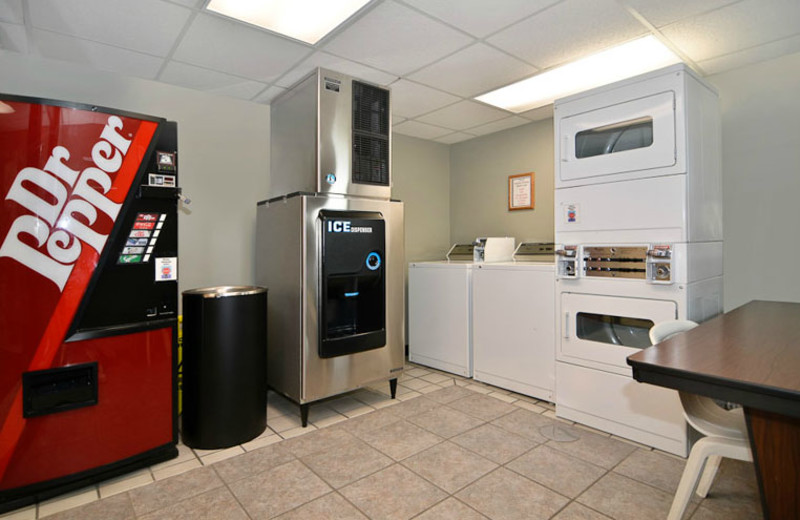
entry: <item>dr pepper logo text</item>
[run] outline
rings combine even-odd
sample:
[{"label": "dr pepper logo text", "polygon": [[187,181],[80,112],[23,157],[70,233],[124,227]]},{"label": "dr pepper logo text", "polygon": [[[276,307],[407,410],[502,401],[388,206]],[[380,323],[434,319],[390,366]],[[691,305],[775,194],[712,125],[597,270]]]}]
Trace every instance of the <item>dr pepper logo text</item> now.
[{"label": "dr pepper logo text", "polygon": [[[67,165],[72,152],[63,146],[55,146],[44,166],[32,165],[24,168],[18,172],[3,202],[14,201],[30,212],[19,216],[14,220],[0,247],[0,257],[10,258],[50,280],[62,291],[85,245],[100,254],[109,235],[97,232],[93,227],[100,211],[115,221],[122,205],[106,197],[132,141],[122,136],[123,122],[118,116],[110,116],[91,149],[92,166],[76,172]],[[81,150],[75,150],[79,157],[85,153]]]}]

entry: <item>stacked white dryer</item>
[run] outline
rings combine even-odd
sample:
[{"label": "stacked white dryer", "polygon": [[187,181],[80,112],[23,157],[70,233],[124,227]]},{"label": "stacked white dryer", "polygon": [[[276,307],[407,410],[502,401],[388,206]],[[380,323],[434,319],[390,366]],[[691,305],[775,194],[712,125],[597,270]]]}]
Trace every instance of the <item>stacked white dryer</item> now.
[{"label": "stacked white dryer", "polygon": [[556,279],[556,415],[685,457],[691,445],[676,392],[633,381],[625,357],[650,345],[647,332],[655,322],[678,319],[702,321],[722,311],[722,184],[720,164],[720,124],[717,93],[684,65],[678,65],[559,100],[555,104],[556,189],[555,194],[556,241],[559,249]]}]

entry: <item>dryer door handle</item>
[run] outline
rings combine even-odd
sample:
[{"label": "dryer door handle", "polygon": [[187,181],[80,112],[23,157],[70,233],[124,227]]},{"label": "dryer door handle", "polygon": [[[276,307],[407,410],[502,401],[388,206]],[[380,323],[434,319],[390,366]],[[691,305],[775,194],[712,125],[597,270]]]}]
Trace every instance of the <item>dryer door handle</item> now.
[{"label": "dryer door handle", "polygon": [[564,316],[564,320],[562,324],[562,334],[563,338],[567,339],[570,337],[569,334],[569,323],[570,313],[565,311]]},{"label": "dryer door handle", "polygon": [[563,135],[562,139],[562,143],[560,152],[562,162],[568,162],[568,149],[570,141],[569,135]]}]

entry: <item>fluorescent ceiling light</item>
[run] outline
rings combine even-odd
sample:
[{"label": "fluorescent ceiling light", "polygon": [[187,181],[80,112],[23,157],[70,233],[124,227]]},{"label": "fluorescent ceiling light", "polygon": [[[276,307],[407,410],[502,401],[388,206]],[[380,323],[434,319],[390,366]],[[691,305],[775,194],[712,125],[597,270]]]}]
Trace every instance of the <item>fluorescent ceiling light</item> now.
[{"label": "fluorescent ceiling light", "polygon": [[544,72],[532,77],[482,95],[474,99],[517,113],[540,107],[552,103],[555,99],[634,76],[680,62],[680,58],[671,51],[653,36],[648,36],[606,50],[601,52]]},{"label": "fluorescent ceiling light", "polygon": [[276,32],[313,45],[369,2],[371,0],[291,0],[269,1],[241,0],[210,0],[206,7],[208,10]]}]

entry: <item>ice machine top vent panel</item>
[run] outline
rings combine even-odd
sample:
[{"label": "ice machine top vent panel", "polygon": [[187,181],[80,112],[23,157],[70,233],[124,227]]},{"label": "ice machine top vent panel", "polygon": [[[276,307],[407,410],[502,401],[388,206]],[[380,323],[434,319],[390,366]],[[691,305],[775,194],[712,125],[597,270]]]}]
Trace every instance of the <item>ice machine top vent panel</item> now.
[{"label": "ice machine top vent panel", "polygon": [[352,176],[353,182],[367,184],[390,186],[389,173],[389,91],[356,81],[352,82],[353,99],[353,143]]},{"label": "ice machine top vent panel", "polygon": [[389,115],[388,111],[389,101],[389,92],[384,89],[353,80],[353,130],[357,133],[366,133],[388,138],[389,124]]}]

